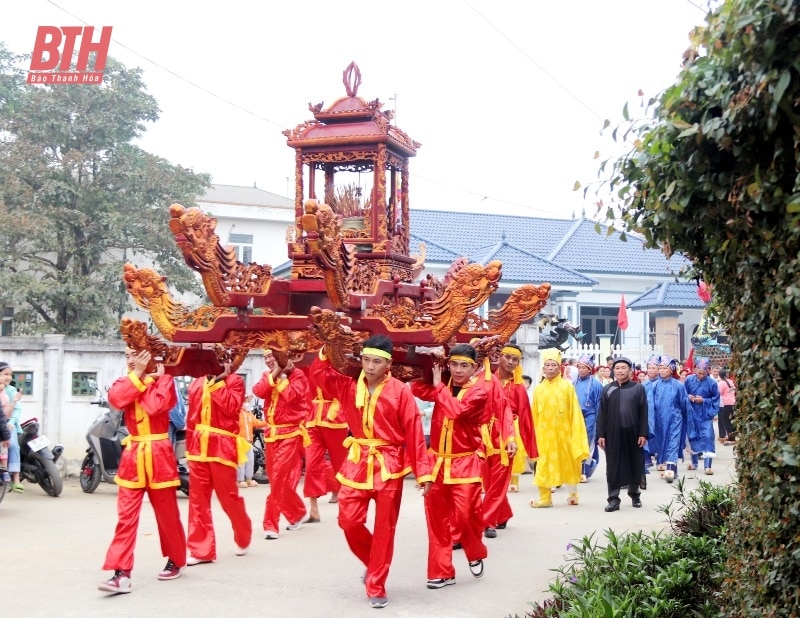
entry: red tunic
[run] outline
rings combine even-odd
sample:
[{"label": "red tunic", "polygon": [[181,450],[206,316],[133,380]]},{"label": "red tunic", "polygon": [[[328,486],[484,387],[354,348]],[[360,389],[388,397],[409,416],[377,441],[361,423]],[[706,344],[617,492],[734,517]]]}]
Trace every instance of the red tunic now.
[{"label": "red tunic", "polygon": [[501,380],[508,405],[512,413],[515,426],[515,434],[518,430],[517,441],[522,443],[529,458],[538,458],[538,452],[532,418],[531,403],[527,392],[523,384],[515,384],[512,377],[505,380]]},{"label": "red tunic", "polygon": [[442,482],[446,484],[455,484],[480,482],[482,462],[484,451],[480,426],[488,422],[487,394],[485,389],[477,385],[477,378],[472,378],[455,397],[449,388],[443,384],[436,386],[419,382],[412,382],[412,393],[422,400],[435,402],[431,423],[430,445],[436,459],[433,475],[434,479],[442,472]]},{"label": "red tunic", "polygon": [[280,377],[276,382],[272,377],[271,373],[265,372],[260,380],[253,388],[253,394],[265,400],[264,405],[265,409],[264,418],[267,424],[264,437],[266,442],[273,442],[301,435],[306,443],[308,436],[305,426],[305,420],[308,414],[308,381],[302,370],[296,368],[286,377]]},{"label": "red tunic", "polygon": [[126,376],[115,381],[107,395],[112,407],[123,411],[125,424],[131,435],[123,441],[125,445],[115,480],[118,485],[133,489],[148,488],[157,489],[180,485],[174,452],[168,436],[169,412],[176,404],[176,394],[172,376],[164,375],[155,380],[147,376],[143,381],[132,371]]},{"label": "red tunic", "polygon": [[357,381],[336,371],[329,362],[317,358],[309,370],[313,381],[320,385],[324,393],[334,396],[340,401],[352,436],[347,439],[349,454],[336,478],[343,484],[358,489],[379,489],[385,481],[404,477],[413,470],[418,483],[431,481],[431,462],[426,450],[419,411],[410,389],[397,379],[389,376],[377,387],[362,410],[356,407],[356,393]]},{"label": "red tunic", "polygon": [[235,468],[240,464],[240,454],[246,454],[247,447],[245,439],[240,438],[239,429],[240,413],[244,398],[245,390],[243,378],[236,374],[230,374],[222,381],[210,382],[208,390],[210,397],[207,402],[203,402],[204,388],[207,378],[197,378],[190,385],[188,393],[189,402],[187,420],[187,459],[191,461],[216,462]]}]

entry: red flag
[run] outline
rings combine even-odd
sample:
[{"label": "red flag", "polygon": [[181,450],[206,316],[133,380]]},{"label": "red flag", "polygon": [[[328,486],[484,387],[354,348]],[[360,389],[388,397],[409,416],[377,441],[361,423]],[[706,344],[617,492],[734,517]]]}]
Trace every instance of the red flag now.
[{"label": "red flag", "polygon": [[628,322],[627,311],[624,297],[624,293],[621,298],[621,301],[618,314],[618,329],[625,331],[627,328],[629,323]]},{"label": "red flag", "polygon": [[689,372],[693,372],[694,368],[693,363],[694,348],[691,348],[687,359],[685,365],[684,363],[683,368],[688,370]]}]

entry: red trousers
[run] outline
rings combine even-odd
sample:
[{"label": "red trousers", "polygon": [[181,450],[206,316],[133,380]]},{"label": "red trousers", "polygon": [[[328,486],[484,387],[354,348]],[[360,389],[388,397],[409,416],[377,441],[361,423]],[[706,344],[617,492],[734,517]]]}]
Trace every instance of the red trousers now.
[{"label": "red trousers", "polygon": [[[338,496],[339,510],[338,523],[344,532],[347,543],[351,550],[367,569],[365,581],[367,597],[387,597],[385,587],[393,555],[394,541],[403,490],[403,478],[387,480],[380,489],[362,490],[343,485]],[[372,533],[366,526],[368,507],[371,500],[375,500],[375,519]]]},{"label": "red trousers", "polygon": [[263,522],[264,531],[279,532],[280,519],[281,513],[291,525],[302,519],[306,513],[306,509],[302,499],[298,494],[297,490],[302,472],[302,436],[296,436],[291,438],[266,443],[265,462],[267,474],[270,482],[270,492],[267,497]]},{"label": "red trousers", "polygon": [[487,457],[484,462],[483,469],[483,485],[485,493],[483,500],[483,513],[485,527],[495,527],[508,521],[513,515],[507,496],[507,492],[510,481],[512,469],[511,465],[504,466],[501,462],[500,454],[496,454]]},{"label": "red trousers", "polygon": [[468,562],[486,558],[489,553],[481,538],[484,528],[481,500],[481,483],[453,484],[444,484],[438,479],[432,486],[425,498],[425,507],[429,540],[428,564],[427,573],[428,579],[455,578],[455,571],[452,561],[452,539],[450,525],[451,516],[454,525],[460,532],[460,540]]},{"label": "red trousers", "polygon": [[174,562],[176,566],[183,567],[186,563],[186,539],[177,504],[176,487],[157,489],[144,488],[140,489],[132,489],[119,486],[117,499],[118,521],[112,542],[108,549],[103,567],[104,570],[132,570],[134,563],[134,549],[136,540],[142,501],[146,492],[155,514],[162,554]]},{"label": "red trousers", "polygon": [[[342,445],[348,434],[347,428],[332,428],[315,426],[308,430],[312,442],[305,450],[305,475],[303,493],[304,497],[321,497],[329,491],[339,492],[340,484],[335,478],[335,473],[339,471],[349,451]],[[330,464],[325,458],[325,451],[329,452]],[[329,474],[332,470],[333,474],[332,484]]]},{"label": "red trousers", "polygon": [[212,491],[216,494],[221,506],[231,522],[235,542],[238,547],[245,548],[249,547],[252,537],[252,523],[246,512],[244,499],[239,494],[236,479],[236,468],[215,462],[207,462],[189,461],[191,488],[189,495],[188,537],[187,548],[192,556],[201,560],[216,560],[215,533],[212,520],[211,499]]}]

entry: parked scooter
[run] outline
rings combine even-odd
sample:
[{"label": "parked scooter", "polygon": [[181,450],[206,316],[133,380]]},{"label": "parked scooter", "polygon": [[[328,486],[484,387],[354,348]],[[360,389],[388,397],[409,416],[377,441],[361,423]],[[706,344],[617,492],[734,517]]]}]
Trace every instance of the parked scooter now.
[{"label": "parked scooter", "polygon": [[39,484],[46,493],[53,497],[59,496],[63,488],[62,480],[54,464],[63,453],[63,445],[55,445],[51,450],[49,439],[44,435],[39,433],[39,420],[33,417],[20,425],[23,431],[19,436],[21,466],[20,478],[29,482]]},{"label": "parked scooter", "polygon": [[112,409],[102,393],[98,390],[98,400],[90,403],[100,407],[101,412],[88,429],[86,438],[89,444],[85,457],[81,465],[79,477],[80,486],[85,493],[93,493],[98,487],[101,480],[110,483],[114,483],[114,477],[118,468],[122,451],[121,441],[130,433],[124,425],[122,412]]},{"label": "parked scooter", "polygon": [[[254,460],[253,477],[259,484],[269,484],[269,479],[266,472],[265,461],[265,444],[262,428],[256,428],[253,433],[253,440],[252,444]],[[252,409],[253,414],[259,419],[263,419],[263,408],[257,398]]]},{"label": "parked scooter", "polygon": [[178,472],[180,483],[178,489],[185,495],[189,496],[189,474],[188,461],[186,457],[186,430],[176,430],[176,438],[173,446],[177,462]]},{"label": "parked scooter", "polygon": [[[124,424],[123,412],[112,409],[100,390],[94,385],[98,393],[98,400],[90,403],[100,407],[102,411],[89,428],[87,435],[89,446],[82,464],[79,479],[82,490],[87,493],[95,492],[101,481],[113,483],[122,454],[122,441],[130,434]],[[189,473],[185,450],[185,430],[177,430],[174,444],[173,444],[180,483],[179,489],[187,496],[189,491]]]}]

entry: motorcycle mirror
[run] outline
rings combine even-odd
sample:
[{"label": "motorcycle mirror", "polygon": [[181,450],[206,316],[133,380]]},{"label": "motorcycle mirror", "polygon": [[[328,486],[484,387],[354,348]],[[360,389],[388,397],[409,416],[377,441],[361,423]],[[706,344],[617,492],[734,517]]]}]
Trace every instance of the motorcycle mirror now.
[{"label": "motorcycle mirror", "polygon": [[97,390],[98,385],[97,384],[96,380],[90,378],[86,380],[88,384],[92,389],[93,390]]}]

